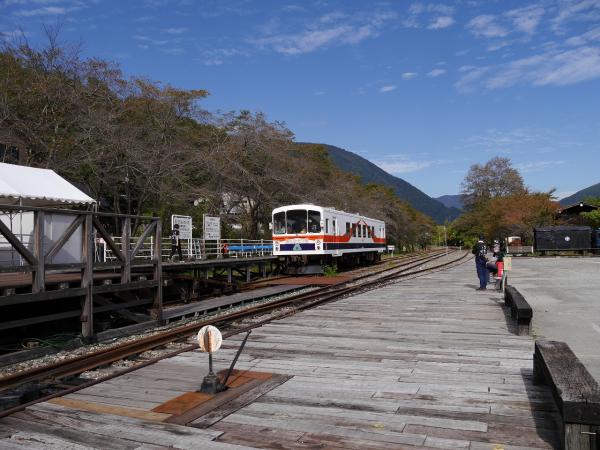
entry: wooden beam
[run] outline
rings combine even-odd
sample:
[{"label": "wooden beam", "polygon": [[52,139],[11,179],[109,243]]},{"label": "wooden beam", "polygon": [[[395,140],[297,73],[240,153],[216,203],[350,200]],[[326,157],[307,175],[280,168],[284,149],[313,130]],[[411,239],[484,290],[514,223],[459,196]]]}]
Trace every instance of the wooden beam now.
[{"label": "wooden beam", "polygon": [[67,242],[73,234],[83,223],[86,217],[87,216],[83,215],[76,218],[69,226],[61,236],[52,246],[45,256],[46,263],[50,263],[52,258],[58,253]]},{"label": "wooden beam", "polygon": [[94,247],[94,236],[93,232],[94,226],[92,216],[88,215],[85,217],[82,247],[82,253],[84,265],[82,276],[81,286],[85,289],[85,295],[82,310],[81,318],[82,334],[85,339],[93,339],[94,335],[93,322],[93,287],[94,276],[93,269]]},{"label": "wooden beam", "polygon": [[12,246],[29,264],[33,266],[37,265],[37,261],[35,257],[21,242],[4,223],[0,220],[0,232],[7,240]]},{"label": "wooden beam", "polygon": [[34,214],[34,230],[33,234],[34,238],[34,255],[36,259],[35,270],[33,273],[32,286],[32,293],[41,292],[45,291],[45,261],[43,245],[44,237],[45,213],[44,211],[36,211]]},{"label": "wooden beam", "polygon": [[16,304],[22,304],[34,302],[46,301],[72,297],[80,297],[86,295],[86,290],[83,288],[71,288],[67,289],[44,291],[46,292],[33,293],[17,294],[0,297],[0,307]]},{"label": "wooden beam", "polygon": [[[134,300],[119,304],[120,303],[114,303],[107,299],[99,295],[94,295],[94,301],[101,306],[95,310],[110,311],[114,311],[121,316],[126,319],[136,323],[144,323],[151,319],[146,315],[132,312],[127,309],[133,307],[140,306],[151,303],[152,299],[142,299]],[[104,307],[111,309],[103,310]]]},{"label": "wooden beam", "polygon": [[154,270],[153,277],[157,284],[154,293],[154,303],[153,305],[159,325],[163,325],[163,308],[162,285],[162,256],[161,251],[162,229],[162,223],[160,220],[156,220],[155,224],[154,249],[154,262],[153,260]]},{"label": "wooden beam", "polygon": [[94,293],[100,293],[119,292],[147,288],[155,288],[158,282],[155,280],[141,280],[128,283],[121,283],[106,285],[102,285],[94,286]]},{"label": "wooden beam", "polygon": [[129,256],[130,261],[134,261],[133,260],[139,251],[142,247],[145,240],[149,237],[150,233],[154,230],[157,222],[153,221],[146,226],[143,232],[139,238],[135,246],[132,250]]},{"label": "wooden beam", "polygon": [[93,218],[93,224],[95,228],[104,240],[105,242],[120,262],[125,263],[124,258],[120,250],[106,230],[95,215]]}]

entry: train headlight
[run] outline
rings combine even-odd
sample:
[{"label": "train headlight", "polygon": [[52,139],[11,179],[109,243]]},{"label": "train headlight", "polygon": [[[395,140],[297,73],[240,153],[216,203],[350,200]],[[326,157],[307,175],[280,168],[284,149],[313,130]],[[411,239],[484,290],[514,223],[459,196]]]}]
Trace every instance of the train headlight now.
[{"label": "train headlight", "polygon": [[322,241],[320,240],[316,240],[315,243],[315,249],[317,250],[321,250],[322,248]]},{"label": "train headlight", "polygon": [[280,246],[279,242],[274,242],[274,251],[278,251],[277,252],[280,250]]}]

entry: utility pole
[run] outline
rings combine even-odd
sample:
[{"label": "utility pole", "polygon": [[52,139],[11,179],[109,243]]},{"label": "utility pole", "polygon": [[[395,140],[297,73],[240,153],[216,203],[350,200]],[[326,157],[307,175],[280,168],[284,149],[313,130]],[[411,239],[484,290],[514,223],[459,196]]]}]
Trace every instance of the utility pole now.
[{"label": "utility pole", "polygon": [[444,225],[444,239],[446,250],[446,255],[448,255],[448,247],[447,240],[446,225]]}]

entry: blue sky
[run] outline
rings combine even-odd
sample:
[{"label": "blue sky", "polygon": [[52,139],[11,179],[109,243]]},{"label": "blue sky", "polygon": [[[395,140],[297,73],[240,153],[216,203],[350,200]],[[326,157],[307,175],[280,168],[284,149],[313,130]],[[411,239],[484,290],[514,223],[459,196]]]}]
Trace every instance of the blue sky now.
[{"label": "blue sky", "polygon": [[470,164],[483,163],[495,155],[508,156],[522,173],[528,186],[539,191],[556,188],[559,198],[600,181],[600,0],[481,1],[427,2],[395,1],[348,1],[139,0],[123,1],[98,0],[0,0],[0,30],[6,40],[23,31],[32,43],[41,42],[43,25],[61,24],[63,41],[82,44],[82,54],[117,61],[126,74],[143,76],[184,88],[203,88],[212,94],[202,104],[211,112],[247,109],[264,112],[270,120],[284,121],[299,141],[328,143],[355,152],[433,196],[457,193]]}]

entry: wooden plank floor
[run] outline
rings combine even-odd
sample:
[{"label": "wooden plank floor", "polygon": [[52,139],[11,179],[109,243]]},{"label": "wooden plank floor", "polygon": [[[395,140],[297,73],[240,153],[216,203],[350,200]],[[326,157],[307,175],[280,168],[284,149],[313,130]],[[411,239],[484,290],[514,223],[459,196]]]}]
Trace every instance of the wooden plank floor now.
[{"label": "wooden plank floor", "polygon": [[[314,449],[363,449],[446,448],[521,450],[527,448],[558,448],[557,415],[547,388],[531,385],[533,339],[514,335],[502,309],[500,293],[475,291],[477,279],[472,262],[458,267],[354,296],[301,313],[253,331],[236,368],[293,376],[286,382],[230,410],[216,421],[199,418],[185,426],[162,422],[166,414],[151,413],[158,406],[198,387],[207,369],[207,356],[196,352],[185,353],[66,397],[61,405],[44,403],[0,421],[0,448],[60,448],[84,446],[106,448],[238,448],[234,447]],[[227,367],[241,338],[227,340],[215,358],[217,370]],[[54,442],[55,447],[32,444]]]}]

